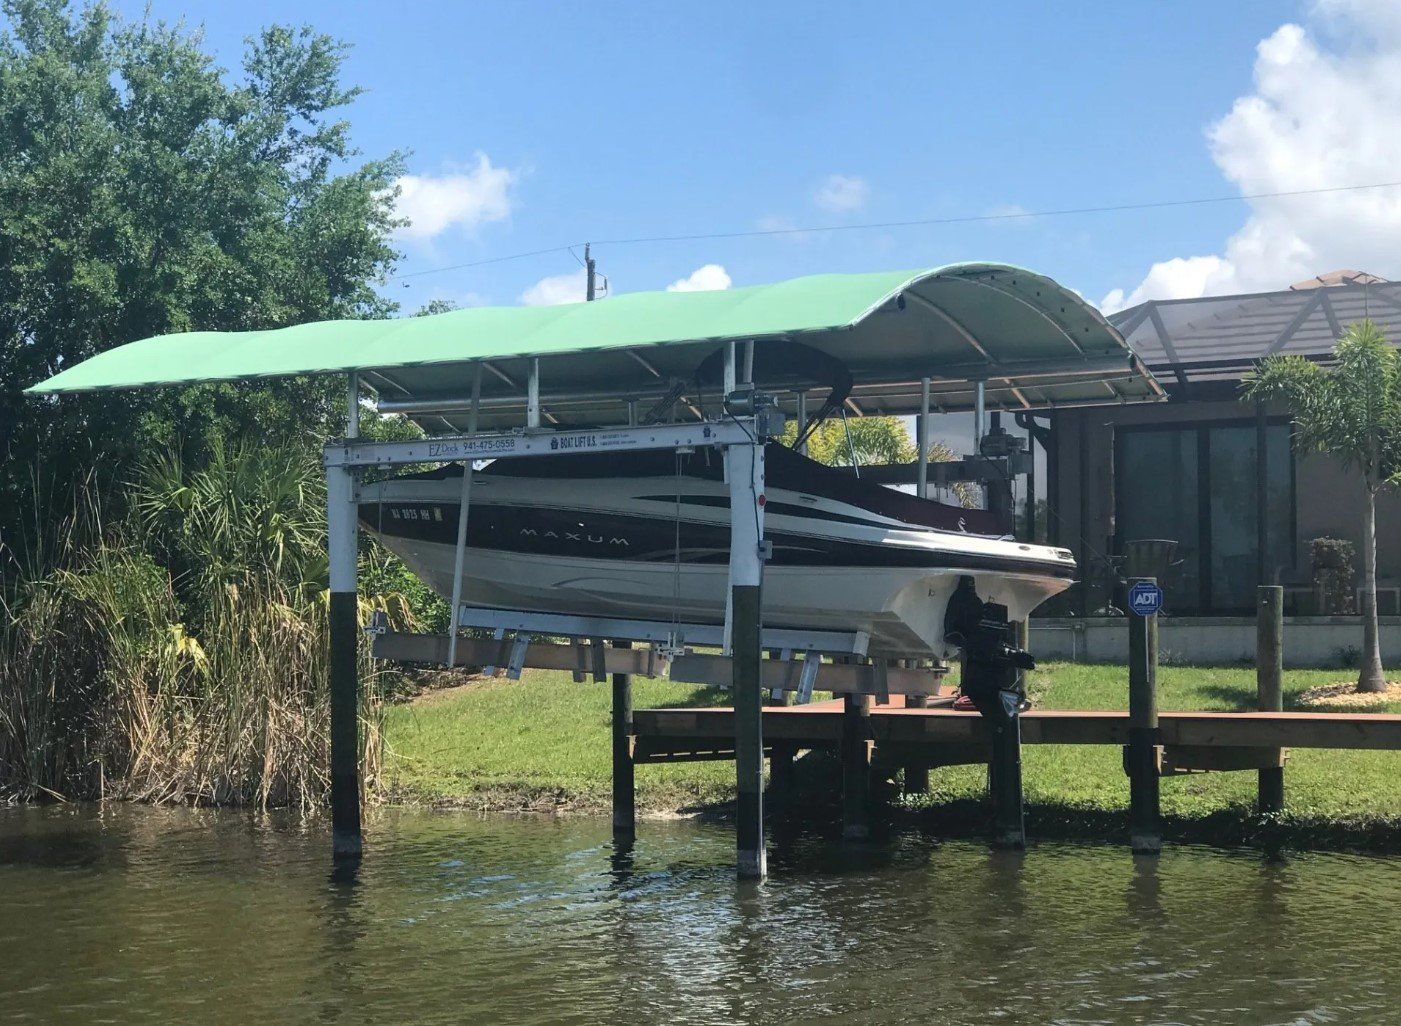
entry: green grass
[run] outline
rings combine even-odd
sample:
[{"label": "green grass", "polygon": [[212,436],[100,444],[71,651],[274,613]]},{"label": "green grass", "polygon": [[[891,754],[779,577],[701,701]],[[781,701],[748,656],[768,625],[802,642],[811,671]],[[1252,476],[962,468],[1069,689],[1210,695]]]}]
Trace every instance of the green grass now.
[{"label": "green grass", "polygon": [[[567,674],[536,672],[519,682],[491,681],[435,693],[389,711],[386,792],[391,799],[501,810],[548,809],[603,810],[610,796],[610,690],[608,684],[574,684]],[[1401,753],[1294,750],[1286,771],[1286,812],[1275,824],[1321,837],[1335,834],[1345,843],[1380,833],[1401,839]],[[1024,779],[1032,834],[1120,831],[1129,793],[1117,746],[1028,746],[1024,751]],[[1235,772],[1170,777],[1162,780],[1162,802],[1170,836],[1192,836],[1204,830],[1244,840],[1260,827],[1253,813],[1255,773]],[[654,812],[721,806],[733,796],[733,766],[729,761],[638,767],[638,807]],[[1248,667],[1213,668],[1173,666],[1159,668],[1159,706],[1165,710],[1239,710],[1254,706],[1254,670]],[[1029,690],[1042,708],[1121,709],[1126,707],[1126,672],[1124,667],[1051,663],[1034,672]],[[986,785],[981,767],[952,767],[932,771],[930,796],[903,804],[894,814],[938,817],[953,809],[975,809]],[[633,687],[636,707],[725,704],[726,692],[640,679]],[[1286,709],[1309,687],[1348,678],[1346,669],[1286,672]],[[807,785],[834,795],[837,784],[829,766],[813,758]],[[1383,711],[1401,712],[1395,702]]]},{"label": "green grass", "polygon": [[[386,782],[389,799],[498,810],[601,810],[609,805],[611,790],[611,686],[606,683],[574,683],[566,672],[526,671],[520,681],[485,680],[439,692],[429,692],[410,704],[391,707],[386,719]],[[733,794],[734,774],[732,763],[716,762],[639,767],[637,774],[638,807],[650,812],[663,812],[727,801]],[[635,708],[726,704],[727,692],[638,677],[632,686]]]}]

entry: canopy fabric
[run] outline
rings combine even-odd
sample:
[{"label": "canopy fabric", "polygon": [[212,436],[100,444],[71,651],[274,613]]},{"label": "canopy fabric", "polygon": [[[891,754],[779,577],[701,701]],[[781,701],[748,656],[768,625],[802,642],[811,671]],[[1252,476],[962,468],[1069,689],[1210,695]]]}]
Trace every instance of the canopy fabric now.
[{"label": "canopy fabric", "polygon": [[[484,427],[500,418],[491,412],[522,407],[529,359],[542,357],[541,394],[556,422],[584,422],[615,411],[626,393],[636,399],[672,379],[685,379],[718,342],[791,338],[823,350],[847,364],[877,412],[908,412],[911,382],[927,375],[952,385],[975,378],[989,378],[990,405],[1018,408],[1090,401],[1142,401],[1162,393],[1113,327],[1091,306],[1049,278],[1005,264],[972,263],[919,271],[819,275],[726,291],[633,293],[594,302],[547,307],[478,307],[425,317],[319,322],[249,332],[190,332],[149,338],[113,348],[32,387],[30,393],[65,393],[358,371],[384,398],[415,399],[467,394],[472,362],[490,362],[483,386]],[[972,391],[945,387],[943,409],[967,407]],[[1021,370],[1049,363],[1055,374],[1023,376]]]}]

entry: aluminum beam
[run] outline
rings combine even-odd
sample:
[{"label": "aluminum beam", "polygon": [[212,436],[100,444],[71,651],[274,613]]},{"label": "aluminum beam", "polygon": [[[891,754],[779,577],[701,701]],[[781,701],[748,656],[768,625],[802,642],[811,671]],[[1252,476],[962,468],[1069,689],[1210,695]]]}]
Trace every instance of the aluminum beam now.
[{"label": "aluminum beam", "polygon": [[755,429],[753,418],[740,418],[717,422],[523,433],[519,431],[443,436],[398,442],[359,442],[347,440],[327,444],[322,461],[328,467],[390,466],[403,464],[456,462],[468,459],[510,458],[593,452],[623,451],[751,444]]}]

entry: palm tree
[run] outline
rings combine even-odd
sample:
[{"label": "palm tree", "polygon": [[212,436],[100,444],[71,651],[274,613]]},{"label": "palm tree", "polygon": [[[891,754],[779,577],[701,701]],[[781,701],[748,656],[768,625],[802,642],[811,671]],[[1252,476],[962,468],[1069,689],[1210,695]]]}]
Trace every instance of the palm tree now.
[{"label": "palm tree", "polygon": [[1363,605],[1364,645],[1357,691],[1382,693],[1387,688],[1381,658],[1377,613],[1375,499],[1381,489],[1401,482],[1401,357],[1370,320],[1350,325],[1334,347],[1335,364],[1330,370],[1294,354],[1265,359],[1255,377],[1245,384],[1245,397],[1258,401],[1279,400],[1290,408],[1301,448],[1331,455],[1362,474],[1366,490],[1363,532]]}]

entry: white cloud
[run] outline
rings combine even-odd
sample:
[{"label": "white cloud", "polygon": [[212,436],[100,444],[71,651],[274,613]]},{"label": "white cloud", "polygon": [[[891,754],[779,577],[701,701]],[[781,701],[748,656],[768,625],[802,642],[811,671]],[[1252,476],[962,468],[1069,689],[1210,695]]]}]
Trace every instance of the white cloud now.
[{"label": "white cloud", "polygon": [[401,237],[419,241],[431,240],[453,227],[471,230],[482,224],[504,220],[510,215],[512,206],[511,190],[519,176],[515,171],[493,165],[485,154],[478,154],[475,166],[441,175],[404,175],[396,182],[400,190],[395,212],[409,220],[409,224],[400,230]]},{"label": "white cloud", "polygon": [[831,174],[816,189],[813,194],[813,202],[822,209],[834,213],[842,214],[855,212],[864,208],[869,200],[870,192],[869,184],[861,177],[842,174]]},{"label": "white cloud", "polygon": [[691,292],[724,290],[729,288],[732,283],[731,277],[722,265],[711,263],[698,268],[689,275],[670,284],[665,289],[670,292]]},{"label": "white cloud", "polygon": [[543,278],[525,290],[520,297],[520,301],[526,306],[543,306],[558,305],[585,301],[587,285],[585,269],[581,268],[577,271]]},{"label": "white cloud", "polygon": [[[1253,92],[1236,100],[1230,112],[1208,128],[1207,138],[1215,163],[1243,194],[1294,192],[1396,181],[1401,163],[1401,5],[1392,0],[1319,0],[1305,25],[1285,24],[1257,45]],[[1401,189],[1365,189],[1249,201],[1250,213],[1244,225],[1224,242],[1222,253],[1175,258],[1154,264],[1137,288],[1109,292],[1101,304],[1107,312],[1151,299],[1279,289],[1326,271],[1350,267],[1401,279]]]}]

